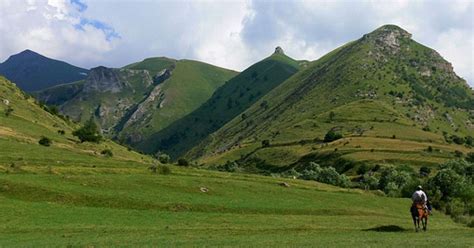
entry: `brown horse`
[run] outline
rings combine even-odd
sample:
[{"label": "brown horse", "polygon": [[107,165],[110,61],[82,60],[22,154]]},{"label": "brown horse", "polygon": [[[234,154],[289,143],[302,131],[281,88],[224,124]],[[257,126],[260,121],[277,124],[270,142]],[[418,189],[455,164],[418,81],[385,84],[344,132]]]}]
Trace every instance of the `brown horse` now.
[{"label": "brown horse", "polygon": [[429,213],[425,206],[423,204],[417,203],[418,204],[413,204],[411,208],[411,212],[413,220],[415,227],[416,232],[418,232],[420,229],[420,221],[421,221],[423,229],[425,232],[427,229],[428,217]]}]

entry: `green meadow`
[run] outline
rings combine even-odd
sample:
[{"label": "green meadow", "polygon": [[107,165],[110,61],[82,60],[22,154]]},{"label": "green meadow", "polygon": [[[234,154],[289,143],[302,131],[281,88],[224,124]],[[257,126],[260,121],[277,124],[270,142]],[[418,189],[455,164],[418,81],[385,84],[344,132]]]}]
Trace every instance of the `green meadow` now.
[{"label": "green meadow", "polygon": [[[415,233],[408,210],[410,203],[409,199],[382,197],[371,192],[343,189],[315,182],[230,173],[215,172],[191,168],[172,167],[172,173],[168,175],[150,173],[145,164],[135,165],[129,164],[110,168],[101,166],[93,167],[68,165],[54,166],[48,169],[33,165],[25,165],[18,172],[6,167],[8,172],[0,173],[0,247],[41,246],[53,247],[62,246],[84,247],[101,246],[278,246],[399,247],[405,245],[420,247],[470,247],[474,242],[473,230],[452,221],[449,217],[437,212],[430,218],[429,231],[421,233]],[[285,181],[290,187],[280,186]]]}]

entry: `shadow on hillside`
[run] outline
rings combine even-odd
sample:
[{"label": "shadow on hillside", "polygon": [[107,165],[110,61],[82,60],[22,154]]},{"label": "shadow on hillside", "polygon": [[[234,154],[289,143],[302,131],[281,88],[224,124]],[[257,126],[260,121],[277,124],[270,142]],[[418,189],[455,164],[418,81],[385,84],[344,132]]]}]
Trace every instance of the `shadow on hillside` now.
[{"label": "shadow on hillside", "polygon": [[399,226],[393,225],[386,225],[384,226],[379,226],[367,229],[362,229],[365,231],[386,232],[403,232],[408,230]]}]

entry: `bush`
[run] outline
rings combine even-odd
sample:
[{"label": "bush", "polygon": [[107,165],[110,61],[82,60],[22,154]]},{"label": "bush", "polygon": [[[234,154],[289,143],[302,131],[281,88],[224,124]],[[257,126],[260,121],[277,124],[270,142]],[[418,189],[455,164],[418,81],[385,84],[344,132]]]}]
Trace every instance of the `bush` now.
[{"label": "bush", "polygon": [[158,173],[162,175],[168,175],[172,173],[172,171],[170,167],[171,166],[164,165],[160,165],[162,166],[158,166]]},{"label": "bush", "polygon": [[61,135],[65,135],[65,131],[63,130],[58,130],[57,133]]},{"label": "bush", "polygon": [[331,142],[342,138],[343,137],[342,134],[336,132],[332,130],[331,130],[327,132],[324,138],[324,142]]},{"label": "bush", "polygon": [[52,143],[52,140],[44,136],[42,136],[40,140],[38,142],[40,145],[49,147]]},{"label": "bush", "polygon": [[363,175],[367,173],[371,168],[368,166],[370,165],[368,165],[364,163],[365,164],[362,164],[358,167],[357,172],[358,175]]},{"label": "bush", "polygon": [[433,147],[432,146],[428,146],[427,151],[427,152],[431,152],[429,153],[433,152]]},{"label": "bush", "polygon": [[471,152],[467,154],[466,159],[468,161],[472,163],[474,163],[474,152]]},{"label": "bush", "polygon": [[321,168],[320,165],[313,162],[310,162],[308,166],[301,172],[300,178],[307,180],[314,180],[320,182],[334,185],[342,187],[348,187],[350,183],[349,179],[344,175],[339,174],[334,167],[327,167]]},{"label": "bush", "polygon": [[455,156],[460,158],[463,157],[464,154],[462,154],[464,153],[458,150],[455,150],[454,153]]},{"label": "bush", "polygon": [[270,141],[268,140],[264,140],[261,142],[263,148],[264,147],[269,147],[270,145]]},{"label": "bush", "polygon": [[233,161],[227,161],[226,164],[223,165],[218,167],[219,170],[224,171],[230,172],[234,172],[238,170],[238,166],[237,162]]},{"label": "bush", "polygon": [[80,139],[81,143],[86,142],[93,142],[98,143],[102,140],[102,136],[99,134],[99,130],[97,125],[91,117],[84,125],[84,126],[73,132],[72,134]]},{"label": "bush", "polygon": [[159,155],[158,158],[159,162],[163,164],[168,164],[170,161],[170,156],[164,153],[163,153]]},{"label": "bush", "polygon": [[464,138],[454,135],[453,136],[452,134],[451,139],[454,143],[459,144],[459,145],[464,144],[465,141]]},{"label": "bush", "polygon": [[378,188],[379,181],[375,176],[367,174],[365,174],[362,179],[362,184],[366,190],[367,189],[373,190]]},{"label": "bush", "polygon": [[112,151],[109,149],[104,149],[106,150],[102,150],[101,153],[103,155],[107,157],[112,157],[113,155]]},{"label": "bush", "polygon": [[430,168],[426,166],[422,166],[419,170],[419,175],[422,177],[428,177],[431,172],[431,169]]},{"label": "bush", "polygon": [[9,106],[9,107],[6,108],[4,113],[6,117],[10,116],[11,114],[14,110],[14,109]]},{"label": "bush", "polygon": [[179,158],[177,162],[179,166],[189,166],[189,162],[184,158]]}]

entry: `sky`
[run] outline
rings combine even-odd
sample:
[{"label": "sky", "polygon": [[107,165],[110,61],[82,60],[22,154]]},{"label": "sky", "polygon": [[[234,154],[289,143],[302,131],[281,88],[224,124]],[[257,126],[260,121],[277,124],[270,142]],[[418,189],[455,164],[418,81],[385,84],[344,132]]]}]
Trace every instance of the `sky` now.
[{"label": "sky", "polygon": [[271,54],[276,46],[281,46],[286,54],[296,59],[315,60],[334,49],[385,24],[395,24],[410,32],[415,40],[436,50],[447,60],[453,64],[455,72],[474,87],[474,0],[387,0],[383,1],[331,0],[294,1],[288,0],[277,0],[273,1],[251,0],[234,1],[230,0],[201,0],[197,1],[169,0],[0,0],[0,61],[6,60],[10,55],[29,49],[44,55],[86,68],[102,65],[110,67],[121,67],[148,57],[165,56],[178,59],[193,59],[240,71]]}]

